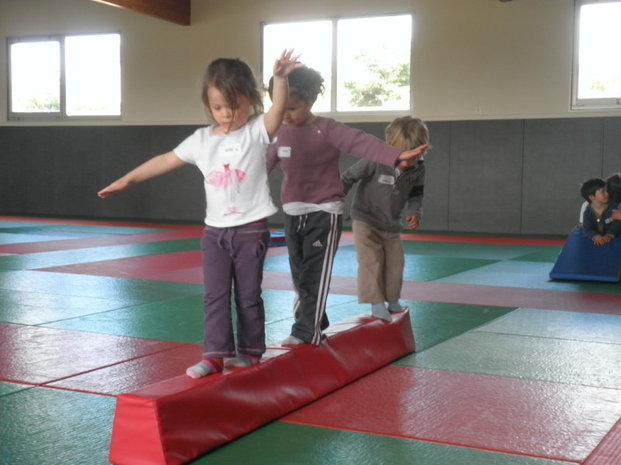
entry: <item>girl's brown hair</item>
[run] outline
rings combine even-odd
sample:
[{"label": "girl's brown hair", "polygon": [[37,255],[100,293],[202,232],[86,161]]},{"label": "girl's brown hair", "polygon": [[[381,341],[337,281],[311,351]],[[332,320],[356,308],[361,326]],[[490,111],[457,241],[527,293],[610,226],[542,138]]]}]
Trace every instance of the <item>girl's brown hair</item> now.
[{"label": "girl's brown hair", "polygon": [[408,116],[394,119],[387,127],[385,131],[386,142],[393,147],[403,150],[411,150],[421,145],[429,143],[429,131],[425,123],[421,119]]},{"label": "girl's brown hair", "polygon": [[209,87],[215,87],[222,93],[228,104],[233,109],[238,108],[238,99],[240,96],[248,99],[252,106],[255,114],[263,113],[263,104],[261,95],[258,89],[257,82],[252,71],[248,65],[240,59],[224,58],[219,58],[210,63],[204,75],[201,98],[204,105],[209,109],[209,103],[207,91]]}]

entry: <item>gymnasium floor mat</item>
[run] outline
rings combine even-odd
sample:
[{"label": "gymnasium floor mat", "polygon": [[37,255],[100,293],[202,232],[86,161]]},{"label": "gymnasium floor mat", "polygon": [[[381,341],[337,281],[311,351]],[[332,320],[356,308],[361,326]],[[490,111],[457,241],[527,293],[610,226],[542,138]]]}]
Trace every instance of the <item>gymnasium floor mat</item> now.
[{"label": "gymnasium floor mat", "polygon": [[[193,461],[192,465],[349,465],[406,464],[445,465],[619,465],[621,453],[621,287],[612,283],[551,282],[549,273],[564,242],[560,239],[419,233],[404,235],[406,264],[403,300],[409,307],[417,351],[313,403]],[[0,216],[0,465],[107,465],[115,396],[180,375],[200,355],[202,335],[202,276],[199,246],[201,225],[92,221]],[[289,334],[294,298],[285,247],[271,248],[265,265],[264,294],[268,344],[275,344]],[[334,270],[327,312],[334,323],[369,311],[356,300],[356,261],[350,233],[344,231]]]}]

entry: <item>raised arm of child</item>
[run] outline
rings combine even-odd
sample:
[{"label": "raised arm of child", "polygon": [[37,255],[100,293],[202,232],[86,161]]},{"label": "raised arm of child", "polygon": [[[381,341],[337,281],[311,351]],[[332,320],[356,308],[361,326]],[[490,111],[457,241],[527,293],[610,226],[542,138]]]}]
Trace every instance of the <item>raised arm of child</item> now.
[{"label": "raised arm of child", "polygon": [[266,113],[264,119],[266,129],[271,139],[276,133],[282,122],[288,97],[288,75],[295,69],[302,67],[304,65],[297,61],[299,55],[293,57],[293,50],[285,50],[276,61],[273,68],[273,80],[274,84],[272,98],[272,105]]},{"label": "raised arm of child", "polygon": [[154,157],[126,174],[98,192],[97,195],[101,198],[106,198],[117,193],[125,190],[133,185],[162,175],[185,165],[185,162],[179,159],[175,153],[171,151]]}]

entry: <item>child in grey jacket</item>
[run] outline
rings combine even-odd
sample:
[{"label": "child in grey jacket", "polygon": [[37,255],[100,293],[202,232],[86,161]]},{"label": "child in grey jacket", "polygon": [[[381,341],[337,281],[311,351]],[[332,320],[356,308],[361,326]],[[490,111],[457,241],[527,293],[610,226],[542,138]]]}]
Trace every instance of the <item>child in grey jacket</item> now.
[{"label": "child in grey jacket", "polygon": [[[421,218],[425,171],[424,162],[422,156],[416,165],[408,168],[393,168],[366,160],[361,160],[345,171],[341,176],[345,193],[358,183],[351,209],[353,231],[358,263],[358,302],[371,304],[372,316],[388,321],[392,320],[391,313],[405,311],[408,307],[403,307],[399,300],[402,287],[404,264],[404,253],[400,235],[403,229],[402,219],[405,215],[405,227],[412,231],[419,226]],[[422,120],[408,116],[395,119],[386,129],[386,141],[391,146],[403,150],[429,143],[429,130]]]}]

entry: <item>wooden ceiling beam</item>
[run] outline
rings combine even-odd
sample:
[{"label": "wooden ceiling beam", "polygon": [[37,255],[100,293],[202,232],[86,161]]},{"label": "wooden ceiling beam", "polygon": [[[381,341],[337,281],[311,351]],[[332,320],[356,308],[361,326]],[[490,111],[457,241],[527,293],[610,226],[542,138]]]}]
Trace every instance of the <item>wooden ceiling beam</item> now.
[{"label": "wooden ceiling beam", "polygon": [[191,25],[191,0],[92,0],[109,5],[126,9],[151,16],[181,25]]}]

